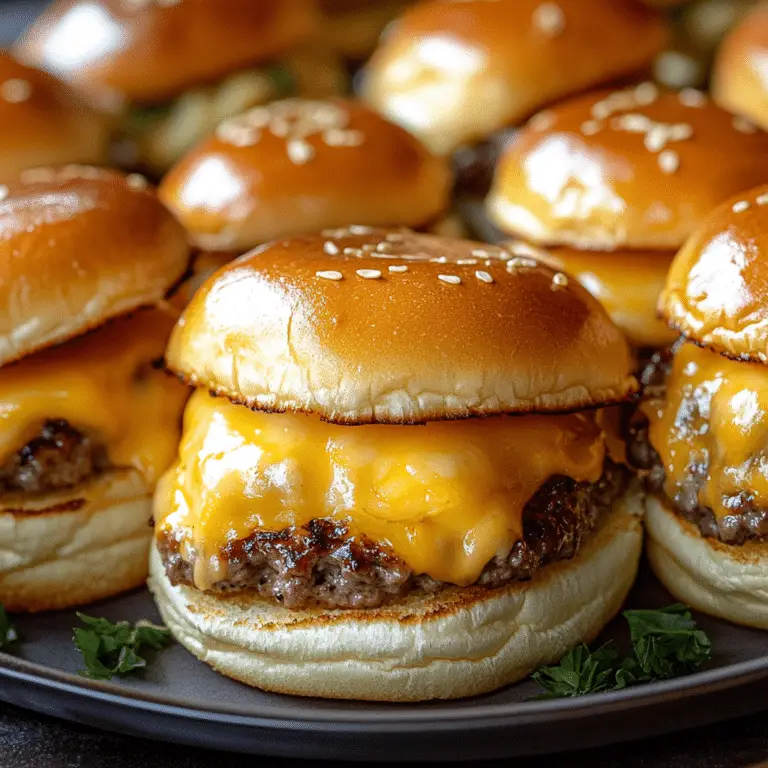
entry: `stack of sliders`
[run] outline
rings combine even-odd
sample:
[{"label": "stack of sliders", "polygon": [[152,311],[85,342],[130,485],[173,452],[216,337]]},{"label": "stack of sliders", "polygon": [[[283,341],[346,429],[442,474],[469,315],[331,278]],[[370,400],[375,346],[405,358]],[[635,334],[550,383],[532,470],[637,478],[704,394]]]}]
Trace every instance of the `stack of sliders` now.
[{"label": "stack of sliders", "polygon": [[487,203],[488,216],[507,234],[550,247],[545,259],[553,266],[574,276],[600,301],[637,349],[656,349],[674,341],[674,334],[657,317],[657,301],[673,256],[708,213],[728,197],[768,179],[768,135],[743,118],[736,117],[713,104],[703,92],[690,89],[677,93],[660,91],[650,82],[622,90],[591,93],[562,103],[532,118],[501,159]]},{"label": "stack of sliders", "polygon": [[637,389],[629,346],[598,303],[575,281],[534,261],[494,247],[428,235],[356,227],[268,244],[219,270],[193,298],[171,336],[166,361],[171,370],[197,388],[187,407],[177,461],[160,483],[155,501],[156,539],[149,583],[165,621],[181,644],[223,674],[268,690],[308,696],[399,701],[469,696],[511,683],[596,635],[620,607],[636,575],[642,539],[637,499],[628,492],[623,470],[606,459],[605,440],[595,408],[626,399]]},{"label": "stack of sliders", "polygon": [[412,131],[437,153],[450,154],[467,147],[457,157],[463,187],[477,186],[485,193],[498,150],[509,138],[510,129],[551,103],[573,94],[644,72],[666,40],[666,26],[661,14],[632,0],[494,0],[420,0],[394,23],[368,64],[361,86],[363,97],[385,116]]},{"label": "stack of sliders", "polygon": [[193,0],[179,3],[151,0],[54,0],[18,41],[15,52],[23,60],[72,82],[94,99],[120,112],[127,137],[118,160],[127,165],[144,165],[157,174],[167,169],[180,155],[215,128],[221,120],[256,105],[294,94],[320,98],[342,91],[347,81],[337,56],[312,41],[321,19],[314,0]]},{"label": "stack of sliders", "polygon": [[664,317],[684,338],[669,354],[657,360],[647,374],[651,387],[642,409],[649,421],[647,432],[639,432],[640,451],[649,457],[649,481],[653,492],[647,503],[648,554],[657,575],[674,595],[697,609],[741,624],[768,629],[768,320],[768,187],[764,186],[731,199],[707,218],[674,260],[660,304]]},{"label": "stack of sliders", "polygon": [[141,179],[85,166],[23,173],[20,180],[4,186],[0,209],[3,236],[0,246],[0,288],[4,309],[0,329],[0,603],[9,611],[32,611],[68,607],[107,597],[142,584],[146,577],[152,494],[158,476],[172,463],[187,390],[157,367],[174,320],[153,307],[183,274],[189,261],[184,232]]}]

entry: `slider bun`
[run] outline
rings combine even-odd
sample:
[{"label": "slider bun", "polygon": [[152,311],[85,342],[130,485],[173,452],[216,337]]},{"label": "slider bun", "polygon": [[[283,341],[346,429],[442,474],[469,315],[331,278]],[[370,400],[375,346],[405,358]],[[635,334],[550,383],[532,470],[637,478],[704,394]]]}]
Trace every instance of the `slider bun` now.
[{"label": "slider bun", "polygon": [[768,362],[768,186],[763,186],[734,197],[710,214],[678,254],[672,264],[660,302],[660,308],[670,325],[697,343],[736,358]]},{"label": "slider bun", "polygon": [[[503,262],[512,255],[492,246],[413,233],[354,228],[269,244],[220,269],[195,296],[172,333],[166,358],[169,367],[189,382],[260,410],[312,412],[336,423],[403,423],[515,412],[566,411],[623,399],[636,390],[629,348],[600,305],[580,285],[529,258]],[[441,275],[462,281],[457,285],[440,279]]]},{"label": "slider bun", "polygon": [[150,586],[164,621],[181,644],[220,673],[266,690],[295,695],[400,702],[464,697],[483,693],[524,678],[543,664],[553,663],[578,642],[591,642],[619,610],[635,578],[642,544],[641,522],[629,501],[617,503],[575,558],[547,566],[531,580],[490,591],[481,587],[453,588],[430,596],[414,596],[386,607],[362,610],[287,610],[250,593],[226,596],[207,594],[186,586],[171,586],[156,548],[150,554]]},{"label": "slider bun", "polygon": [[5,309],[0,320],[0,364],[4,364],[48,346],[71,338],[140,306],[155,304],[184,273],[188,262],[188,250],[183,229],[163,207],[141,177],[126,177],[119,173],[78,166],[37,170],[23,172],[19,180],[8,184],[0,201],[0,225],[4,234],[0,243],[0,302]]},{"label": "slider bun", "polygon": [[70,86],[39,70],[28,67],[16,61],[6,52],[0,52],[0,181],[5,182],[15,178],[26,168],[73,163],[107,164],[112,125],[110,118],[88,106]]},{"label": "slider bun", "polygon": [[292,99],[253,109],[242,116],[225,121],[215,134],[180,161],[163,180],[159,196],[187,228],[195,244],[208,250],[246,250],[271,239],[350,224],[419,226],[434,219],[448,206],[452,177],[446,160],[430,154],[417,139],[358,102],[342,100],[316,101]]},{"label": "slider bun", "polygon": [[25,33],[15,48],[23,60],[72,81],[91,93],[116,93],[132,101],[155,102],[167,100],[198,84],[216,79],[235,70],[278,57],[310,36],[317,22],[313,0],[197,0],[181,2],[160,2],[148,0],[54,0]]},{"label": "slider bun", "polygon": [[34,497],[24,494],[0,498],[0,603],[10,612],[62,609],[95,601],[140,586],[146,577],[148,549],[152,534],[148,522],[151,516],[151,490],[137,470],[112,470],[77,488]]},{"label": "slider bun", "polygon": [[739,624],[768,630],[768,542],[749,542],[743,545],[728,545],[714,539],[704,538],[696,526],[677,515],[659,497],[651,496],[646,501],[647,553],[655,573],[667,589],[679,600],[697,610]]},{"label": "slider bun", "polygon": [[382,113],[415,133],[437,152],[449,153],[462,145],[478,141],[511,124],[516,124],[547,104],[590,87],[617,79],[643,69],[662,48],[667,34],[660,16],[639,4],[609,0],[558,0],[557,4],[535,0],[432,0],[415,4],[384,37],[367,68],[362,86],[365,98]]},{"label": "slider bun", "polygon": [[711,88],[715,100],[725,108],[735,113],[746,115],[764,128],[768,129],[768,75],[764,64],[768,51],[768,5],[763,3],[758,5],[726,36],[719,49],[714,65]]},{"label": "slider bun", "polygon": [[490,217],[505,231],[539,243],[570,245],[587,249],[633,248],[676,251],[712,209],[733,194],[764,182],[768,175],[768,135],[717,107],[698,91],[660,92],[647,83],[622,91],[601,91],[569,100],[533,118],[503,154],[487,204]]}]

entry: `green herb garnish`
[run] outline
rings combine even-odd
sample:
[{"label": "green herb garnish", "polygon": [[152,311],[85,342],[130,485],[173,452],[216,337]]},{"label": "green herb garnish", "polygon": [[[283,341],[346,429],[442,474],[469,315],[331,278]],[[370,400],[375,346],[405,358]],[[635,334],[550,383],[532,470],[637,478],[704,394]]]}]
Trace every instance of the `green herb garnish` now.
[{"label": "green herb garnish", "polygon": [[0,604],[0,651],[19,641],[20,637],[15,627],[8,616],[2,604]]},{"label": "green herb garnish", "polygon": [[680,603],[662,609],[625,611],[623,615],[628,622],[632,647],[632,655],[619,662],[619,655],[610,643],[591,652],[584,643],[568,652],[557,665],[539,669],[532,677],[547,691],[539,698],[556,698],[619,690],[638,684],[678,677],[695,671],[712,658],[711,642],[705,633],[698,628],[688,608]]},{"label": "green herb garnish", "polygon": [[83,657],[85,669],[80,671],[81,675],[94,679],[109,680],[115,675],[122,676],[146,667],[147,661],[139,654],[143,649],[160,650],[166,646],[170,639],[170,630],[142,621],[133,625],[126,621],[114,623],[102,618],[94,618],[78,612],[77,615],[87,628],[74,628],[74,642]]}]

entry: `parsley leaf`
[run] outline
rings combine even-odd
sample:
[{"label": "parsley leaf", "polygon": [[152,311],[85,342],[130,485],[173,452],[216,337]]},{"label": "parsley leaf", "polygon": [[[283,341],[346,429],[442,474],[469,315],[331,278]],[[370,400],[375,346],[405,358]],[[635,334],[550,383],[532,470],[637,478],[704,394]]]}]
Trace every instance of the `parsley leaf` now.
[{"label": "parsley leaf", "polygon": [[0,650],[1,650],[19,641],[20,637],[15,627],[8,616],[2,604],[0,604]]},{"label": "parsley leaf", "polygon": [[571,650],[562,658],[557,666],[543,667],[531,676],[547,691],[538,698],[545,699],[583,695],[612,689],[615,682],[615,664],[619,654],[609,642],[591,653],[587,646],[582,643]]},{"label": "parsley leaf", "polygon": [[126,621],[122,621],[115,624],[103,618],[91,617],[81,613],[76,613],[86,628],[74,628],[74,641],[83,658],[85,668],[79,674],[94,679],[108,680],[117,675],[124,675],[146,667],[147,661],[139,654],[142,649],[160,650],[166,646],[170,639],[170,631],[164,627],[160,627],[141,621],[133,625]]}]

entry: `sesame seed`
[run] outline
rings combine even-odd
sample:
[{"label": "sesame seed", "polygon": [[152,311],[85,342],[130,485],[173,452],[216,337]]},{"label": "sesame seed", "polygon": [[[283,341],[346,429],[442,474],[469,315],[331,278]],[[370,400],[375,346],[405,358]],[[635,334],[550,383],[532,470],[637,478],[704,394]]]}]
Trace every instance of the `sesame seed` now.
[{"label": "sesame seed", "polygon": [[352,225],[348,227],[348,232],[353,235],[366,235],[371,234],[375,231],[372,227],[363,225]]},{"label": "sesame seed", "polygon": [[405,235],[400,233],[390,233],[386,235],[386,240],[391,243],[400,242],[405,241]]},{"label": "sesame seed", "polygon": [[569,279],[564,273],[558,272],[552,277],[552,287],[555,288],[566,287],[569,283]]},{"label": "sesame seed", "polygon": [[302,139],[292,139],[287,142],[286,149],[289,158],[292,163],[296,165],[303,165],[311,161],[315,155],[315,151],[312,146]]},{"label": "sesame seed", "polygon": [[708,100],[705,93],[695,88],[683,88],[678,94],[678,101],[684,106],[691,108],[701,108],[705,106]]},{"label": "sesame seed", "polygon": [[477,261],[479,260],[472,258],[468,259],[459,259],[456,261],[457,265],[475,265],[479,262]]},{"label": "sesame seed", "polygon": [[342,273],[337,271],[331,270],[325,271],[319,271],[315,273],[317,277],[333,281],[339,281],[343,279]]},{"label": "sesame seed", "polygon": [[375,269],[357,269],[356,274],[360,277],[366,279],[378,279],[382,277],[382,271]]},{"label": "sesame seed", "polygon": [[126,181],[128,186],[135,190],[143,190],[149,188],[149,183],[145,176],[138,173],[132,173],[126,176]]},{"label": "sesame seed", "polygon": [[381,254],[387,254],[391,252],[392,248],[391,244],[387,242],[379,242],[376,247],[376,251]]},{"label": "sesame seed", "polygon": [[554,113],[550,110],[544,110],[533,116],[528,122],[528,127],[532,130],[542,132],[551,128],[554,122]]},{"label": "sesame seed", "polygon": [[345,247],[343,250],[343,254],[348,256],[361,257],[363,253],[362,249],[358,248],[350,247]]},{"label": "sesame seed", "polygon": [[732,207],[732,211],[735,213],[740,213],[745,211],[749,209],[751,205],[747,200],[743,200],[735,203]]},{"label": "sesame seed", "polygon": [[32,91],[32,87],[29,81],[17,78],[12,78],[4,81],[0,86],[0,97],[8,103],[18,103],[23,102],[29,99]]},{"label": "sesame seed", "polygon": [[0,185],[0,201],[1,201],[5,200],[8,196],[9,195],[9,191],[8,187],[4,185]]},{"label": "sesame seed", "polygon": [[497,252],[482,248],[477,248],[472,250],[472,255],[479,258],[485,258],[494,257]]},{"label": "sesame seed", "polygon": [[340,251],[337,245],[330,241],[324,243],[323,248],[324,252],[330,255],[337,255]]},{"label": "sesame seed", "polygon": [[588,136],[592,136],[596,134],[600,131],[601,127],[600,123],[596,120],[588,120],[581,123],[580,129],[583,135]]},{"label": "sesame seed", "polygon": [[548,36],[554,37],[560,34],[565,28],[565,16],[560,6],[554,2],[544,2],[535,9],[533,16],[533,21],[534,25],[539,31]]},{"label": "sesame seed", "polygon": [[590,111],[592,116],[596,120],[601,120],[605,119],[611,115],[612,110],[609,104],[606,100],[596,102],[592,107]]},{"label": "sesame seed", "polygon": [[387,270],[391,273],[404,273],[408,271],[408,265],[390,265]]},{"label": "sesame seed", "polygon": [[658,123],[653,125],[645,135],[644,142],[645,147],[651,152],[660,152],[665,146],[668,139],[667,131],[663,125]]},{"label": "sesame seed", "polygon": [[658,164],[663,173],[668,174],[674,174],[680,168],[680,159],[678,154],[672,150],[665,150],[658,156]]},{"label": "sesame seed", "polygon": [[735,116],[732,122],[734,129],[742,133],[749,134],[756,133],[758,129],[756,125],[746,118],[742,116]]},{"label": "sesame seed", "polygon": [[494,280],[490,273],[486,271],[479,270],[475,272],[476,278],[482,282],[492,284]]},{"label": "sesame seed", "polygon": [[616,130],[622,130],[634,133],[644,133],[653,127],[653,121],[645,115],[634,113],[627,113],[611,120],[611,127]]},{"label": "sesame seed", "polygon": [[534,259],[523,257],[515,257],[507,262],[507,267],[508,271],[513,271],[519,268],[533,268],[538,266],[538,262]]},{"label": "sesame seed", "polygon": [[659,95],[659,89],[653,82],[644,82],[635,87],[634,92],[634,96],[636,103],[640,106],[647,106],[655,102]]},{"label": "sesame seed", "polygon": [[756,204],[760,206],[763,206],[768,205],[768,193],[763,193],[756,198]]},{"label": "sesame seed", "polygon": [[521,256],[536,257],[538,252],[533,247],[522,241],[509,243],[508,246],[509,250],[516,256]]},{"label": "sesame seed", "polygon": [[437,276],[439,280],[445,283],[454,285],[458,285],[462,282],[460,277],[456,275],[451,275],[441,274]]},{"label": "sesame seed", "polygon": [[441,256],[439,257],[435,257],[428,259],[432,263],[444,264],[448,261],[445,256]]},{"label": "sesame seed", "polygon": [[330,147],[354,147],[361,146],[365,141],[365,136],[362,132],[355,130],[348,130],[332,128],[325,131],[322,135],[323,142]]}]

